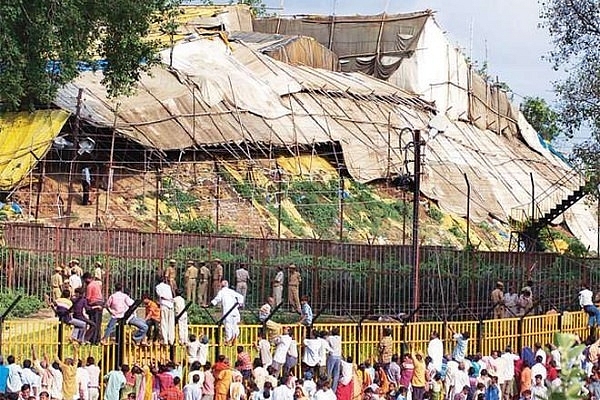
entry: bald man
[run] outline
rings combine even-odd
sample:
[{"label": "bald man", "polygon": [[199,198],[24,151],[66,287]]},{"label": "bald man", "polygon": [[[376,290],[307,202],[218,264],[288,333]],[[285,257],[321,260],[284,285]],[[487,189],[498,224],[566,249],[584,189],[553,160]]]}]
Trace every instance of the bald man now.
[{"label": "bald man", "polygon": [[235,307],[227,316],[224,320],[225,336],[225,346],[231,346],[235,345],[236,340],[239,335],[239,327],[238,325],[241,319],[239,308],[243,306],[244,302],[244,297],[229,287],[229,284],[227,280],[222,280],[220,289],[211,303],[213,306],[220,304],[222,309],[222,317],[224,315],[235,306]]}]

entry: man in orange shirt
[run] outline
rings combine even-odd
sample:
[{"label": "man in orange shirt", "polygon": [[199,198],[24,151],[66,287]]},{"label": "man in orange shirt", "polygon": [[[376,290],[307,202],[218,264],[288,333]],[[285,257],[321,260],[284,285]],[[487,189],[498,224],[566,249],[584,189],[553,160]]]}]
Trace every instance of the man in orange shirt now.
[{"label": "man in orange shirt", "polygon": [[157,303],[151,299],[149,294],[147,293],[142,297],[145,308],[145,321],[148,326],[147,337],[149,341],[156,342],[159,340],[160,313],[160,309]]},{"label": "man in orange shirt", "polygon": [[173,382],[173,386],[165,389],[160,392],[159,397],[160,400],[183,400],[184,397],[183,392],[179,387],[181,379],[178,377],[174,377]]}]

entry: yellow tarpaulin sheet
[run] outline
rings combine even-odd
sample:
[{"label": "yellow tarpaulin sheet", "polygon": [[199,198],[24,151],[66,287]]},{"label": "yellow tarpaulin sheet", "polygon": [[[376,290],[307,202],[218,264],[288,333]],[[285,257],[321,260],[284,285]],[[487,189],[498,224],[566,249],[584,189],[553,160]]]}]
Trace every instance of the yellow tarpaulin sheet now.
[{"label": "yellow tarpaulin sheet", "polygon": [[8,191],[21,181],[40,159],[45,155],[70,115],[67,111],[59,110],[43,110],[43,111],[0,114],[0,190]]}]

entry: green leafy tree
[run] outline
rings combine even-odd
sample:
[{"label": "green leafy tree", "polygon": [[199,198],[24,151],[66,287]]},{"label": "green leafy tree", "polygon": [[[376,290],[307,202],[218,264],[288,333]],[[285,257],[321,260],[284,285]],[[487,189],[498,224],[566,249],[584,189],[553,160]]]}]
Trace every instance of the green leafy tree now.
[{"label": "green leafy tree", "polygon": [[600,0],[548,0],[541,3],[542,26],[549,30],[555,49],[549,53],[548,59],[556,70],[564,70],[568,72],[564,79],[555,83],[555,89],[559,98],[558,108],[559,122],[564,128],[567,136],[571,137],[582,128],[588,128],[591,133],[590,139],[574,146],[573,155],[587,168],[588,176],[592,175],[597,176],[600,172],[597,168],[600,163],[600,154],[598,150],[600,138],[600,72]]},{"label": "green leafy tree", "polygon": [[157,12],[166,8],[167,0],[65,0],[58,2],[54,0],[2,0],[0,6],[0,102],[5,110],[30,109],[49,104],[60,87],[76,78],[79,73],[80,62],[87,62],[94,67],[98,65],[92,61],[99,59],[106,60],[103,83],[111,96],[128,93],[132,86],[151,65],[158,61],[156,57],[157,44],[145,39]]},{"label": "green leafy tree", "polygon": [[527,120],[531,125],[545,140],[550,142],[560,134],[560,130],[558,124],[558,114],[546,102],[543,98],[537,97],[525,97],[520,107],[521,111]]}]

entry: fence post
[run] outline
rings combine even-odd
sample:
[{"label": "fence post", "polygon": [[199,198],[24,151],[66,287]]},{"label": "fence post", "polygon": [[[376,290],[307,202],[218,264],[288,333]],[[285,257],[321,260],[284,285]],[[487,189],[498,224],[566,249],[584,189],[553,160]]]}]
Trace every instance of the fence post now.
[{"label": "fence post", "polygon": [[117,321],[116,330],[116,345],[117,347],[116,351],[115,364],[113,367],[118,370],[123,363],[126,346],[125,343],[125,326],[129,318],[136,310],[141,303],[141,300],[136,300],[129,308],[125,313],[124,316]]},{"label": "fence post", "polygon": [[58,337],[58,343],[57,354],[58,358],[62,360],[63,358],[63,340],[62,340],[64,336],[64,324],[63,322],[59,320],[58,331],[57,333]]},{"label": "fence post", "polygon": [[520,318],[519,319],[517,325],[517,347],[518,349],[522,349],[523,347],[523,326],[524,316]]},{"label": "fence post", "polygon": [[484,320],[480,318],[478,322],[476,335],[477,333],[477,342],[476,349],[478,353],[482,353],[483,344],[484,324]]},{"label": "fence post", "polygon": [[2,314],[1,316],[0,314],[0,354],[4,354],[3,349],[3,341],[4,323],[7,316],[14,308],[21,299],[23,297],[20,295],[18,295]]}]

